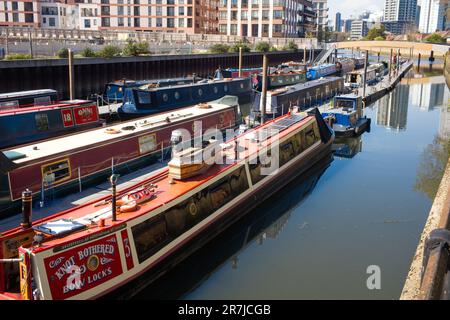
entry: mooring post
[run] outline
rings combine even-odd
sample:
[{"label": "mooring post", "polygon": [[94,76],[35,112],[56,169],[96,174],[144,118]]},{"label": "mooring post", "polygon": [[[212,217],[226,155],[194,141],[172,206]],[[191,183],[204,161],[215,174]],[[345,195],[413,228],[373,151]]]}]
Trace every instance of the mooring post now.
[{"label": "mooring post", "polygon": [[22,192],[22,221],[20,225],[23,229],[27,229],[31,227],[32,205],[32,194],[31,190],[27,189],[26,190]]},{"label": "mooring post", "polygon": [[417,68],[418,72],[420,69],[421,57],[421,53],[418,54]]},{"label": "mooring post", "polygon": [[110,181],[112,189],[112,197],[111,202],[112,216],[111,214],[112,220],[113,222],[117,220],[116,209],[116,188],[118,179],[120,175],[116,174],[112,174],[110,178]]},{"label": "mooring post", "polygon": [[29,35],[29,50],[30,58],[33,59],[33,48],[32,39],[31,28],[29,28],[28,37]]},{"label": "mooring post", "polygon": [[303,63],[307,64],[306,63],[306,45],[304,46],[303,55]]},{"label": "mooring post", "polygon": [[74,98],[74,72],[73,57],[73,53],[71,49],[68,49],[68,57],[69,75],[69,94],[70,100],[73,100]]},{"label": "mooring post", "polygon": [[268,62],[268,58],[266,53],[264,53],[263,56],[263,75],[262,84],[261,103],[260,107],[261,119],[261,124],[264,124],[265,120],[266,107],[267,93],[267,76]]},{"label": "mooring post", "polygon": [[8,55],[9,53],[9,30],[7,26],[6,28],[6,37],[5,42],[6,40],[5,47],[5,55]]},{"label": "mooring post", "polygon": [[363,89],[363,93],[362,97],[365,98],[366,88],[366,82],[368,62],[369,51],[367,49],[366,51],[364,67],[364,74]]},{"label": "mooring post", "polygon": [[380,60],[380,52],[378,52],[377,55],[377,61],[379,64]]},{"label": "mooring post", "polygon": [[242,47],[239,47],[239,78],[243,77],[242,76],[242,68],[243,52]]},{"label": "mooring post", "polygon": [[82,192],[82,187],[81,172],[80,167],[78,167],[78,178],[79,188],[79,192]]},{"label": "mooring post", "polygon": [[391,80],[391,76],[392,64],[392,60],[393,50],[391,47],[390,51],[389,66],[389,83]]}]

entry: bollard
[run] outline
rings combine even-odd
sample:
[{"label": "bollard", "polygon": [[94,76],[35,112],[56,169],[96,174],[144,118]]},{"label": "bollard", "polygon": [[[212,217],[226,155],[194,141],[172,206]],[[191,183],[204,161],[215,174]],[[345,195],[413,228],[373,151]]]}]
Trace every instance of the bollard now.
[{"label": "bollard", "polygon": [[22,222],[20,225],[23,229],[27,229],[31,227],[32,205],[32,194],[31,190],[27,189],[26,190],[22,192]]},{"label": "bollard", "polygon": [[118,174],[114,174],[110,176],[110,181],[112,189],[112,200],[111,198],[112,213],[111,218],[113,222],[117,220],[116,207],[116,188],[118,179],[120,175]]},{"label": "bollard", "polygon": [[263,54],[263,75],[262,84],[261,103],[260,111],[261,113],[261,124],[264,124],[265,118],[266,109],[267,89],[267,79],[268,59],[267,54]]}]

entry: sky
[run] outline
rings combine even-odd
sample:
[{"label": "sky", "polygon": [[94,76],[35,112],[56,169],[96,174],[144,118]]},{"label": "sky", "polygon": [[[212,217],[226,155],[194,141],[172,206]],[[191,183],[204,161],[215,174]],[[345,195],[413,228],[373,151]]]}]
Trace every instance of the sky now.
[{"label": "sky", "polygon": [[328,0],[329,14],[329,19],[334,21],[336,12],[340,12],[343,19],[347,18],[351,15],[356,17],[365,10],[376,11],[383,10],[384,6],[385,0]]}]

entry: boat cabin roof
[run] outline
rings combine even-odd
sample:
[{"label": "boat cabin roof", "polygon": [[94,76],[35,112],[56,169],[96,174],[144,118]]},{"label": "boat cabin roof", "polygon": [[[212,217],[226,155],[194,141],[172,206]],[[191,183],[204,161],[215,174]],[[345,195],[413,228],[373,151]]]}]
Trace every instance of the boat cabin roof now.
[{"label": "boat cabin roof", "polygon": [[0,94],[0,100],[9,99],[20,98],[26,96],[30,96],[48,94],[57,94],[57,91],[52,89],[41,89],[37,90],[32,90],[15,92],[7,93]]},{"label": "boat cabin roof", "polygon": [[23,156],[12,161],[16,164],[21,164],[38,159],[62,153],[79,148],[85,148],[90,145],[95,145],[116,138],[130,136],[140,132],[148,130],[150,128],[156,129],[167,124],[167,118],[172,123],[177,123],[192,118],[208,114],[214,111],[218,111],[226,109],[231,105],[217,103],[230,96],[226,96],[208,104],[211,108],[205,108],[198,105],[162,113],[143,118],[136,119],[112,125],[75,134],[53,139],[15,148],[8,149],[8,151],[14,151],[14,154],[22,154]]},{"label": "boat cabin roof", "polygon": [[[268,93],[276,95],[279,95],[292,92],[301,89],[313,88],[314,87],[322,84],[325,82],[332,82],[338,80],[342,80],[342,78],[340,77],[324,77],[326,78],[321,78],[314,80],[308,81],[304,83],[300,83],[282,88],[272,90],[268,90]],[[281,93],[279,92],[282,91]]]},{"label": "boat cabin roof", "polygon": [[[114,223],[111,219],[111,204],[107,201],[112,197],[108,196],[97,199],[86,204],[75,207],[55,215],[36,222],[33,227],[36,230],[44,232],[48,237],[40,246],[33,249],[34,252],[46,250],[56,246],[67,244],[80,239],[122,224],[146,214],[150,218],[157,215],[160,211],[156,209],[172,205],[171,201],[182,201],[189,197],[188,192],[216,177],[222,172],[233,167],[239,167],[245,159],[254,155],[260,150],[268,146],[276,136],[263,141],[259,141],[253,137],[263,137],[265,132],[271,132],[271,128],[278,129],[280,138],[301,127],[313,123],[315,119],[314,115],[297,114],[282,116],[229,141],[225,144],[234,146],[236,139],[245,139],[246,148],[240,148],[240,161],[229,164],[214,164],[202,174],[185,180],[175,182],[169,177],[167,167],[147,179],[118,192],[117,198],[120,199],[125,195],[140,189],[151,184],[157,184],[154,197],[149,200],[140,204],[136,211],[120,213]],[[100,219],[104,219],[106,227],[101,227],[96,224]],[[230,151],[234,153],[234,148],[225,148]],[[249,155],[247,150],[252,150],[253,153]],[[8,231],[9,234],[17,229]],[[152,210],[155,214],[149,214]]]},{"label": "boat cabin roof", "polygon": [[190,83],[182,84],[177,84],[161,87],[138,88],[134,88],[131,90],[142,91],[152,91],[159,92],[165,90],[173,90],[173,88],[181,88],[188,87],[201,86],[206,84],[221,83],[226,83],[236,81],[240,81],[245,80],[250,81],[250,79],[248,78],[240,77],[242,78],[235,77],[237,78],[212,79],[201,79],[199,78],[200,81]]},{"label": "boat cabin roof", "polygon": [[9,115],[28,113],[32,112],[45,111],[64,108],[77,106],[85,104],[94,103],[94,102],[90,100],[86,100],[74,99],[76,100],[61,101],[49,104],[40,105],[38,106],[34,105],[29,107],[19,107],[0,109],[0,116],[11,116]]}]

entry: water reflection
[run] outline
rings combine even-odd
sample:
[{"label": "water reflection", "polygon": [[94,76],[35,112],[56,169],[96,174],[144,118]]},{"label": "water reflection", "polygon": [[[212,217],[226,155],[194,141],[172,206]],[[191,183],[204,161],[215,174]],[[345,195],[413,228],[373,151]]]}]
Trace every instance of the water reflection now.
[{"label": "water reflection", "polygon": [[386,95],[379,100],[378,104],[378,108],[376,120],[377,125],[379,125],[398,130],[398,131],[402,131],[406,129],[407,122],[408,104],[410,86],[400,84],[397,88]]},{"label": "water reflection", "polygon": [[330,153],[306,173],[278,192],[276,202],[270,199],[263,203],[259,207],[230,227],[217,237],[175,267],[162,277],[150,285],[137,295],[136,299],[178,299],[186,296],[209,277],[212,273],[224,264],[229,263],[232,269],[239,269],[239,254],[253,243],[264,245],[267,241],[275,239],[279,236],[294,211],[314,189],[317,183],[332,161],[332,156]]},{"label": "water reflection", "polygon": [[445,83],[424,83],[422,84],[415,84],[411,86],[409,100],[412,105],[421,109],[425,111],[431,110],[434,108],[443,106],[445,101],[444,97],[446,92],[448,93]]},{"label": "water reflection", "polygon": [[441,180],[450,155],[450,138],[442,139],[440,135],[436,135],[432,143],[427,146],[422,153],[418,167],[416,181],[414,187],[415,191],[420,191],[427,195],[429,199],[433,200],[437,192]]},{"label": "water reflection", "polygon": [[347,138],[335,139],[335,140],[332,146],[332,149],[334,156],[342,158],[352,158],[358,153],[362,151],[362,136],[357,136],[359,137]]}]

